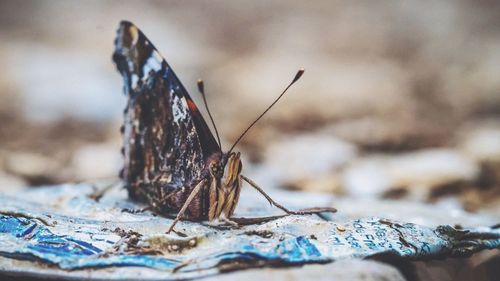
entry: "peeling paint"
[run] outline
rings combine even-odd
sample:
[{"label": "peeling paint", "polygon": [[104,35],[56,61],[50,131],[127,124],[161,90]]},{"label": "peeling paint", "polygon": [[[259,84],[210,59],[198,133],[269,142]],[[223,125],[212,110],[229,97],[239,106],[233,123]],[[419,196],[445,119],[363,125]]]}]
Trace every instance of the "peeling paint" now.
[{"label": "peeling paint", "polygon": [[[472,229],[456,229],[450,226],[426,227],[414,224],[377,218],[366,218],[326,221],[314,216],[292,216],[282,217],[257,225],[252,224],[234,228],[227,226],[183,221],[178,227],[187,237],[164,233],[172,220],[146,212],[134,214],[120,211],[125,207],[140,209],[120,194],[121,186],[117,185],[97,202],[85,193],[95,191],[95,186],[88,184],[80,184],[41,188],[34,191],[24,191],[16,197],[0,196],[0,271],[13,270],[7,267],[11,259],[24,260],[29,264],[20,271],[38,270],[48,266],[55,276],[76,276],[88,278],[90,273],[101,278],[116,278],[106,271],[99,272],[99,268],[123,268],[126,273],[119,278],[166,279],[202,277],[228,271],[258,266],[290,266],[308,263],[324,263],[343,259],[364,258],[389,253],[404,259],[430,259],[436,257],[468,256],[480,250],[500,248],[500,229],[488,227]],[[59,202],[55,205],[30,201],[23,198],[35,198],[41,202]],[[155,269],[150,276],[139,268]],[[46,225],[43,221],[55,222]]]}]

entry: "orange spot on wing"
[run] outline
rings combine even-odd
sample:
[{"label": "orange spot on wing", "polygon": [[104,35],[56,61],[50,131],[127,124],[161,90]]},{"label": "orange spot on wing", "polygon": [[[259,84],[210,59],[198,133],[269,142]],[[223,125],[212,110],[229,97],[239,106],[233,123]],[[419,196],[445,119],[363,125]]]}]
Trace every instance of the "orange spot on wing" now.
[{"label": "orange spot on wing", "polygon": [[198,110],[197,106],[195,104],[191,99],[187,99],[187,104],[189,109],[193,112],[197,112]]}]

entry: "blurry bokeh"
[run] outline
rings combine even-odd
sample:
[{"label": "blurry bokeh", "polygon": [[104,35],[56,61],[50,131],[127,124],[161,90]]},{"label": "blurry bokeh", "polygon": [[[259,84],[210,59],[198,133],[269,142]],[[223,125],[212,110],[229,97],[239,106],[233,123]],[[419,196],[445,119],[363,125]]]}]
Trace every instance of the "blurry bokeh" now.
[{"label": "blurry bokeh", "polygon": [[172,66],[196,101],[200,101],[195,84],[196,79],[203,78],[211,107],[226,149],[244,129],[282,90],[300,67],[306,68],[306,74],[244,140],[239,147],[244,153],[246,172],[266,189],[279,188],[314,191],[358,198],[397,199],[448,205],[472,211],[490,211],[500,213],[500,24],[500,2],[491,0],[471,1],[460,0],[434,1],[153,1],[2,1],[0,5],[0,58],[3,70],[0,77],[0,191],[8,192],[21,187],[115,177],[121,165],[119,128],[125,103],[121,80],[111,60],[115,31],[121,19],[130,20],[142,29]]}]

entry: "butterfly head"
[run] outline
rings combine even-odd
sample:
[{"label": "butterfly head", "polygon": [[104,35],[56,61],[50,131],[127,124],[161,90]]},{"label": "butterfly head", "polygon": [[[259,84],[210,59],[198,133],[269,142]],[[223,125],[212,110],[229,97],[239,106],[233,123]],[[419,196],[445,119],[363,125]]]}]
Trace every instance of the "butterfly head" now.
[{"label": "butterfly head", "polygon": [[214,156],[209,161],[209,167],[210,175],[214,178],[220,180],[224,179],[223,186],[228,187],[233,186],[238,179],[242,169],[242,164],[240,158],[240,152],[231,152],[231,153]]},{"label": "butterfly head", "polygon": [[220,159],[220,157],[213,157],[216,159],[211,159],[209,163],[209,170],[211,177],[215,178],[220,180],[223,176],[224,172],[224,168],[223,163]]},{"label": "butterfly head", "polygon": [[238,201],[241,185],[241,180],[240,175],[242,168],[242,164],[240,158],[240,153],[231,152],[231,153],[220,155],[209,162],[209,167],[211,178],[210,191],[209,201],[210,199],[208,218],[212,220],[218,217],[223,213],[228,219],[232,215]]}]

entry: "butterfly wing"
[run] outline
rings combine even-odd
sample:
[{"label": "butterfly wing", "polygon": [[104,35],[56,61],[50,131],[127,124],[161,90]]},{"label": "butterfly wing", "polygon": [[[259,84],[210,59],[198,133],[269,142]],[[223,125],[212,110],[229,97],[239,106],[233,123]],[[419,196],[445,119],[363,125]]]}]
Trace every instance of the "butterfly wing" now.
[{"label": "butterfly wing", "polygon": [[[207,158],[220,151],[218,144],[193,101],[175,74],[153,45],[137,27],[130,22],[122,21],[119,27],[115,44],[113,59],[124,80],[124,90],[129,100],[124,114],[125,120],[122,129],[124,140],[123,152],[125,163],[121,176],[125,180],[131,196],[148,201],[154,205],[160,201],[164,205],[176,205],[165,207],[175,210],[180,206],[194,184],[200,180]],[[169,201],[165,199],[182,189],[184,195],[177,195]]]}]

